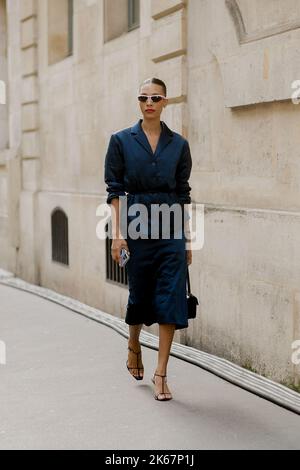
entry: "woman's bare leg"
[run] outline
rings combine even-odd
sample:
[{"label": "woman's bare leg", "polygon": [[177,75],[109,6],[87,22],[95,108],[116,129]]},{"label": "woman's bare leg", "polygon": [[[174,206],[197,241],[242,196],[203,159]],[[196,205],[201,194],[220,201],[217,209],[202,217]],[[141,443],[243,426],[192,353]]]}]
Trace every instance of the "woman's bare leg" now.
[{"label": "woman's bare leg", "polygon": [[[170,352],[175,330],[175,324],[159,324],[159,344],[158,361],[155,373],[162,375],[167,375],[167,368]],[[154,376],[155,382],[156,394],[161,393],[163,389],[168,398],[171,394],[171,393],[166,383],[164,383],[164,389],[163,386],[164,378],[158,376]]]},{"label": "woman's bare leg", "polygon": [[[140,332],[142,328],[143,324],[138,324],[140,325],[129,325],[129,333],[128,346],[136,352],[140,351],[141,349],[139,341]],[[136,366],[140,368],[143,367],[141,355],[138,355],[138,356],[131,351],[129,349],[128,354],[128,367],[136,367]],[[130,372],[134,375],[143,375],[142,371],[137,369],[131,369]],[[138,363],[137,361],[138,358]]]}]

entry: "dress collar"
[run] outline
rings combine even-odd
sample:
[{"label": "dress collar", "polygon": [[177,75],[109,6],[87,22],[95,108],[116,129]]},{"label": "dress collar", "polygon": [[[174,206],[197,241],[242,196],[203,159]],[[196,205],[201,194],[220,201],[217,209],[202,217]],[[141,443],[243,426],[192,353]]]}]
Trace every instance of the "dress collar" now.
[{"label": "dress collar", "polygon": [[154,155],[151,147],[147,137],[141,125],[143,120],[139,119],[136,124],[131,127],[131,133],[135,140],[153,157],[157,158],[158,156],[168,144],[172,141],[174,134],[170,128],[166,124],[164,121],[160,121],[162,129],[156,149]]},{"label": "dress collar", "polygon": [[[137,134],[141,132],[145,133],[144,132],[142,128],[141,124],[143,120],[141,117],[131,128],[131,133],[133,134]],[[173,132],[167,125],[164,121],[160,121],[162,128],[162,132],[165,132],[171,136],[173,136]]]}]

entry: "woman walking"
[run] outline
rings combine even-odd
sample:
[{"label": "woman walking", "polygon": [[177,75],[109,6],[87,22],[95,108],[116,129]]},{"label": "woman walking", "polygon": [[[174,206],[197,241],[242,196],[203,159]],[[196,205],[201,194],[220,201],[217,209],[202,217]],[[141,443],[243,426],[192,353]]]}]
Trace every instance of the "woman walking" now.
[{"label": "woman walking", "polygon": [[159,235],[151,238],[151,227],[157,228],[152,217],[148,216],[140,221],[140,234],[138,238],[123,232],[118,219],[123,220],[124,197],[127,203],[126,222],[130,223],[136,220],[129,211],[132,204],[141,204],[150,211],[155,205],[165,204],[169,207],[175,204],[183,210],[185,205],[191,202],[189,181],[192,165],[190,150],[188,141],[178,133],[174,132],[160,119],[162,111],[168,104],[166,84],[158,78],[152,78],[144,81],[139,90],[138,99],[143,119],[139,119],[133,126],[116,132],[111,136],[105,160],[105,179],[108,194],[106,202],[112,205],[112,258],[119,263],[121,248],[129,250],[130,258],[126,266],[129,284],[129,294],[125,321],[129,326],[128,355],[127,368],[136,380],[142,380],[144,371],[139,336],[143,325],[159,324],[159,348],[157,365],[152,380],[155,387],[155,398],[160,401],[171,400],[172,396],[167,384],[167,366],[175,330],[188,327],[188,317],[186,297],[186,279],[187,265],[192,263],[192,251],[186,249],[187,222],[185,209],[180,220],[180,231],[173,219],[169,218],[168,228],[171,235],[167,238],[160,222],[158,223]]}]

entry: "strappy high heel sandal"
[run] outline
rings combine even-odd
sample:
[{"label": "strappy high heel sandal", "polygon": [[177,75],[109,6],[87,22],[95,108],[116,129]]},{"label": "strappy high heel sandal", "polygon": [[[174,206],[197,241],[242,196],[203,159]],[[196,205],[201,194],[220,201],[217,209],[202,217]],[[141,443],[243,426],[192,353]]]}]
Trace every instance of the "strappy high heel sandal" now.
[{"label": "strappy high heel sandal", "polygon": [[[135,367],[129,367],[128,364],[128,359],[126,363],[127,368],[132,376],[137,380],[143,380],[143,375],[140,375],[140,371],[144,371],[144,367],[138,367],[138,356],[141,355],[141,349],[139,352],[135,352],[133,349],[128,346],[128,350],[129,350],[135,354],[137,355],[137,366]],[[138,370],[138,375],[135,375],[129,371],[131,370]]]},{"label": "strappy high heel sandal", "polygon": [[[172,397],[171,393],[169,392],[164,392],[164,383],[167,383],[167,378],[166,380],[167,375],[162,375],[155,373],[154,374],[154,375],[152,379],[151,379],[154,385],[155,385],[155,376],[159,376],[163,378],[165,378],[162,382],[163,387],[162,388],[162,392],[158,393],[159,394],[154,394],[155,399],[159,401],[167,401],[172,399]],[[159,398],[159,395],[164,395],[164,398]],[[165,396],[167,395],[171,395],[170,397]]]}]

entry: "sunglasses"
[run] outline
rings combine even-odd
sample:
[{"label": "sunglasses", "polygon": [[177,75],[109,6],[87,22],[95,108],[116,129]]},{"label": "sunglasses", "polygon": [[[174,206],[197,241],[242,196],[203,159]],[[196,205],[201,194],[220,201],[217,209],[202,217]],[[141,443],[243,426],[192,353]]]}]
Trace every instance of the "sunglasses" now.
[{"label": "sunglasses", "polygon": [[138,98],[139,101],[144,103],[147,102],[148,98],[150,98],[152,102],[157,103],[164,99],[166,99],[166,97],[161,95],[150,95],[152,96],[144,95],[139,95]]}]

